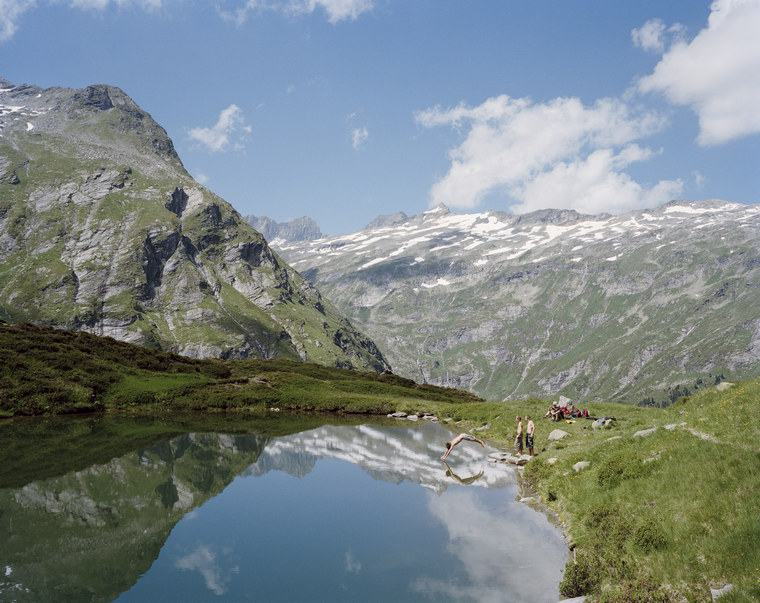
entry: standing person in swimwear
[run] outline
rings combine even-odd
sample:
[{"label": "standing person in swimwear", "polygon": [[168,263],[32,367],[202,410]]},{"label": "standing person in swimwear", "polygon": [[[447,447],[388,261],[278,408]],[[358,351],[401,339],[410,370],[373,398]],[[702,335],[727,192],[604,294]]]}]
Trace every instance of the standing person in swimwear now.
[{"label": "standing person in swimwear", "polygon": [[450,441],[445,444],[447,449],[441,457],[442,462],[446,460],[453,449],[463,441],[476,442],[485,448],[485,443],[478,438],[469,434],[462,433]]},{"label": "standing person in swimwear", "polygon": [[514,444],[515,448],[516,454],[522,455],[523,451],[523,425],[521,417],[517,415],[516,420],[516,435]]},{"label": "standing person in swimwear", "polygon": [[531,457],[534,456],[534,442],[535,424],[530,416],[526,416],[527,421],[526,434],[526,448],[528,449],[528,453]]}]

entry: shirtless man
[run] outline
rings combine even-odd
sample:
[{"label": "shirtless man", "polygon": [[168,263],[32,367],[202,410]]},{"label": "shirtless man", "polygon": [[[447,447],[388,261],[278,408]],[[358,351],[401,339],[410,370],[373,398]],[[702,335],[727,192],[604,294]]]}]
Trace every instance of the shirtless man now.
[{"label": "shirtless man", "polygon": [[531,417],[527,415],[526,440],[526,447],[530,456],[534,456],[534,438],[535,426],[533,421]]},{"label": "shirtless man", "polygon": [[514,444],[515,448],[516,454],[521,455],[523,451],[523,425],[521,417],[517,415],[516,420],[516,435]]},{"label": "shirtless man", "polygon": [[462,442],[467,441],[479,443],[481,446],[485,447],[485,443],[481,440],[469,434],[462,433],[450,441],[445,444],[447,449],[443,455],[441,456],[441,460],[445,461],[454,448]]}]

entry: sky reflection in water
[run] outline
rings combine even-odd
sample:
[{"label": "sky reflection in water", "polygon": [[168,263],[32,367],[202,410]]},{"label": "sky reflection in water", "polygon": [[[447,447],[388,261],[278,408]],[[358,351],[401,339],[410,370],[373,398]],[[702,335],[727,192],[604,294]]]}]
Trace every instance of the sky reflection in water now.
[{"label": "sky reflection in water", "polygon": [[468,443],[458,447],[449,460],[453,477],[438,458],[449,432],[434,424],[408,426],[328,426],[268,441],[260,458],[218,495],[186,515],[173,529],[154,564],[119,601],[173,600],[364,601],[468,600],[473,601],[558,601],[557,587],[567,553],[562,539],[544,516],[515,501],[517,490],[513,470],[486,462],[488,450]]}]

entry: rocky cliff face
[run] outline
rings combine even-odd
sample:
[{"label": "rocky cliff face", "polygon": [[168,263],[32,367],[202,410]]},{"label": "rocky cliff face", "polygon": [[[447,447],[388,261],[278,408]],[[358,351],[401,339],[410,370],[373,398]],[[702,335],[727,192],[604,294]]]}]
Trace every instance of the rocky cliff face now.
[{"label": "rocky cliff face", "polygon": [[79,90],[14,86],[3,79],[0,83],[0,318],[32,321],[88,331],[193,356],[260,357],[286,356],[337,366],[382,370],[388,367],[375,345],[351,326],[319,292],[283,261],[229,204],[195,182],[185,170],[166,132],[120,89],[100,84]]},{"label": "rocky cliff face", "polygon": [[318,225],[312,218],[306,217],[297,218],[284,222],[278,222],[267,216],[260,216],[250,215],[245,218],[247,222],[263,235],[269,241],[280,239],[288,241],[303,241],[319,239],[323,236]]},{"label": "rocky cliff face", "polygon": [[563,394],[589,399],[613,399],[634,402],[653,396],[658,402],[667,398],[669,388],[723,375],[755,376],[760,368],[760,206],[713,202],[674,202],[661,208],[616,216],[585,216],[572,211],[545,210],[520,216],[497,213],[454,215],[442,206],[417,216],[384,218],[362,232],[305,243],[281,243],[278,250],[333,299],[339,308],[376,339],[399,374],[424,381],[467,388],[485,397],[500,399]]}]

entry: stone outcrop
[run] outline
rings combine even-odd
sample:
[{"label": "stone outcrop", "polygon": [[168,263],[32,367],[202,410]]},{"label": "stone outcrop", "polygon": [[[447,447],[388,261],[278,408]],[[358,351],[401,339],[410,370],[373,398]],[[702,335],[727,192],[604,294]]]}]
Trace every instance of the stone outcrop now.
[{"label": "stone outcrop", "polygon": [[193,356],[292,358],[348,368],[383,371],[389,367],[376,345],[351,325],[319,291],[288,265],[230,205],[195,182],[183,166],[166,131],[117,87],[98,85],[79,90],[6,85],[0,96],[0,133],[0,320],[26,320],[71,329],[78,329]]}]

